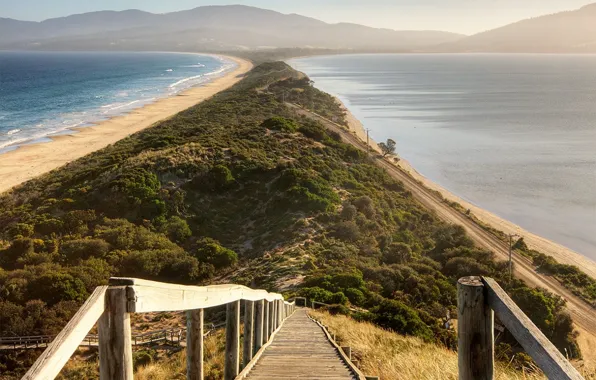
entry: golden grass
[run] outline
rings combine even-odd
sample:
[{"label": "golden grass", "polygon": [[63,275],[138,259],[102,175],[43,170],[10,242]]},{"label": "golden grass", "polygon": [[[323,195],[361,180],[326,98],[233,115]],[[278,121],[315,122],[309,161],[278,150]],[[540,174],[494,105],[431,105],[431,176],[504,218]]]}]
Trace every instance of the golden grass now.
[{"label": "golden grass", "polygon": [[[171,356],[145,366],[138,368],[135,374],[135,380],[179,380],[186,379],[186,350],[174,354]],[[205,380],[214,380],[223,378],[224,360],[225,330],[218,330],[205,338],[204,343],[205,356],[204,359],[204,366]]]},{"label": "golden grass", "polygon": [[[311,311],[310,315],[328,326],[335,335],[339,345],[352,347],[352,357],[358,359],[360,369],[368,376],[378,376],[383,380],[397,380],[401,379],[416,380],[437,380],[458,379],[458,372],[457,353],[435,345],[426,343],[417,338],[402,336],[380,328],[369,323],[359,322],[345,316],[332,316],[328,313]],[[528,379],[526,380],[545,379],[541,374],[532,374],[520,372],[497,362],[495,373],[495,379],[500,380],[510,379],[515,380]]]}]

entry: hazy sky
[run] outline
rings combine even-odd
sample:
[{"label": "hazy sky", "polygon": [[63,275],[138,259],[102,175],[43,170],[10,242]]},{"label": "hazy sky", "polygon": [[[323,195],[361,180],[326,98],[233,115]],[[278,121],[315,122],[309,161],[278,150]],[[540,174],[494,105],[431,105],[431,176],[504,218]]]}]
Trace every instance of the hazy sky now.
[{"label": "hazy sky", "polygon": [[0,17],[4,17],[35,21],[72,14],[100,10],[140,9],[158,13],[189,9],[203,5],[228,4],[243,4],[276,10],[285,13],[296,13],[320,19],[327,22],[352,22],[377,27],[420,30],[429,29],[443,30],[470,34],[497,27],[526,18],[566,10],[575,9],[595,1],[583,0],[252,0],[246,1],[204,0],[17,0],[0,0]]}]

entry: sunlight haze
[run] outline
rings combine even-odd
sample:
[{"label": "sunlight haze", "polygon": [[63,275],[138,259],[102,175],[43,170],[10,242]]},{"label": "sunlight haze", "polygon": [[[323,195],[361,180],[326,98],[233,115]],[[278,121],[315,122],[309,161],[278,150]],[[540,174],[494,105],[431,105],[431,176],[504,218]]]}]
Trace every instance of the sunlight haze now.
[{"label": "sunlight haze", "polygon": [[295,1],[261,0],[246,1],[198,0],[159,1],[155,0],[108,0],[92,2],[84,2],[69,0],[55,0],[50,2],[43,0],[27,0],[16,2],[8,0],[0,0],[0,17],[36,21],[78,13],[105,10],[139,9],[150,12],[163,13],[190,9],[198,6],[240,4],[275,10],[284,13],[295,13],[316,18],[330,23],[345,22],[356,23],[374,27],[402,30],[440,30],[467,34],[471,34],[491,29],[526,18],[578,8],[591,2],[584,0],[529,0],[525,1],[505,0],[481,0],[477,1],[465,0],[448,1],[444,0],[372,0],[368,1],[354,0],[328,0],[324,1],[312,0]]}]

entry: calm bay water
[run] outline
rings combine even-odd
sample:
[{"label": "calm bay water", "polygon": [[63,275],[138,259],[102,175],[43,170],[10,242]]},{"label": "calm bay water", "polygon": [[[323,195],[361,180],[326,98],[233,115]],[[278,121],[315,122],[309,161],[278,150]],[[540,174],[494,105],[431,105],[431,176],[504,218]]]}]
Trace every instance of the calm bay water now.
[{"label": "calm bay water", "polygon": [[46,141],[48,136],[64,133],[73,133],[68,128],[88,126],[92,123],[125,113],[162,98],[208,81],[234,68],[235,63],[214,57],[191,54],[135,53],[65,53],[43,52],[0,52],[0,153],[15,149],[19,144]]},{"label": "calm bay water", "polygon": [[535,233],[562,244],[596,261],[596,56],[546,55],[353,55],[305,58],[293,60],[290,64],[309,75],[319,88],[338,96],[367,127],[377,142],[392,138],[397,141],[399,154],[410,162],[423,175],[463,198]]}]

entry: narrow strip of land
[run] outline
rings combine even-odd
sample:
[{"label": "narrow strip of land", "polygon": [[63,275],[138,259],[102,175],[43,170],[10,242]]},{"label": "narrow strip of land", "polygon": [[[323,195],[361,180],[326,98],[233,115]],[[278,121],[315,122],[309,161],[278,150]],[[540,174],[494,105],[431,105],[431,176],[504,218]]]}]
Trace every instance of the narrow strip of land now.
[{"label": "narrow strip of land", "polygon": [[160,100],[122,116],[116,117],[91,127],[78,129],[79,133],[54,137],[52,142],[23,146],[13,151],[0,155],[0,194],[20,184],[64,165],[72,161],[110,145],[132,134],[152,126],[181,112],[230,87],[242,79],[243,75],[253,68],[252,62],[232,57],[225,58],[235,61],[237,65],[236,69],[226,75],[204,85],[192,88],[178,95]]},{"label": "narrow strip of land", "polygon": [[[422,205],[435,212],[437,216],[446,222],[463,226],[469,235],[479,247],[492,251],[499,259],[508,260],[509,248],[506,243],[480,226],[472,220],[448,205],[435,193],[419,183],[406,172],[383,159],[375,159],[376,163],[387,171],[389,175],[403,183],[406,188]],[[531,286],[541,287],[561,296],[567,301],[567,306],[575,323],[584,331],[596,337],[596,310],[579,298],[553,278],[536,272],[530,260],[519,255],[514,255],[513,260],[515,264],[515,276],[523,280]],[[344,141],[364,150],[368,149],[366,143],[339,125],[319,115],[313,113],[296,105],[287,104],[301,114],[321,122],[327,128],[341,135]]]}]

